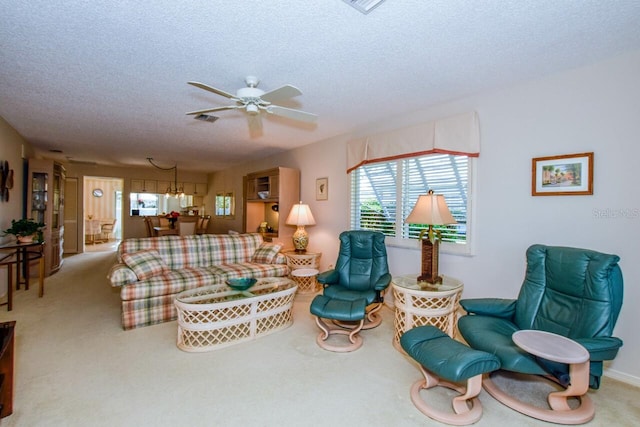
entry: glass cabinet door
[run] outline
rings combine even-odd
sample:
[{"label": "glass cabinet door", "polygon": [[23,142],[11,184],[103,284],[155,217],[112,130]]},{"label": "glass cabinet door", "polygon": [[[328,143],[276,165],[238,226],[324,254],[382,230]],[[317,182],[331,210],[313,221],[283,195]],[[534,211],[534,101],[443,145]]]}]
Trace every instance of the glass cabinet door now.
[{"label": "glass cabinet door", "polygon": [[53,180],[53,186],[52,221],[52,229],[58,229],[60,226],[60,216],[61,202],[61,175],[54,173]]},{"label": "glass cabinet door", "polygon": [[45,215],[48,199],[48,174],[44,173],[34,172],[32,175],[32,183],[31,218],[40,223],[45,223]]}]

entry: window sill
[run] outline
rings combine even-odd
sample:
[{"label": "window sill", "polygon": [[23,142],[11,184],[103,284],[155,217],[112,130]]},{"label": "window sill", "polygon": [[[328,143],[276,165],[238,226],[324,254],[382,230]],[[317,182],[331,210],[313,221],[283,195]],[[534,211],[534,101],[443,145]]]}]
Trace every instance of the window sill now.
[{"label": "window sill", "polygon": [[[439,252],[443,254],[467,256],[475,256],[468,244],[456,244],[447,242],[441,244]],[[421,250],[421,246],[419,240],[410,240],[393,238],[387,236],[386,241],[386,246],[419,251]]]}]

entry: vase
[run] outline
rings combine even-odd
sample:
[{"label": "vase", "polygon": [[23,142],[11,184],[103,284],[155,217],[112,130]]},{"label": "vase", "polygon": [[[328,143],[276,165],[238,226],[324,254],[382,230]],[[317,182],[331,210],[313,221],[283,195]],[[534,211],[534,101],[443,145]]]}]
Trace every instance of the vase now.
[{"label": "vase", "polygon": [[17,236],[17,239],[18,243],[32,243],[34,238],[33,234],[28,236]]}]

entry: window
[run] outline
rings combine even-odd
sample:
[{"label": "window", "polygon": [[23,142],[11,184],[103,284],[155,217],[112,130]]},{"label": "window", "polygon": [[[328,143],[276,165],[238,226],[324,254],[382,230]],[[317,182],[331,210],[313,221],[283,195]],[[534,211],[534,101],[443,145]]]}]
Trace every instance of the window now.
[{"label": "window", "polygon": [[157,194],[143,193],[130,193],[130,199],[131,215],[154,216],[158,214],[159,199]]},{"label": "window", "polygon": [[193,206],[193,196],[187,195],[176,197],[163,194],[143,193],[130,193],[130,215],[151,216],[161,215],[166,212],[179,211],[177,212],[188,210]]},{"label": "window", "polygon": [[381,231],[387,236],[387,243],[392,245],[414,247],[413,239],[417,239],[421,229],[427,228],[419,225],[404,223],[405,218],[409,215],[420,194],[426,194],[430,188],[437,194],[443,194],[450,210],[457,224],[434,227],[442,232],[442,251],[457,253],[470,253],[470,240],[469,231],[470,207],[469,198],[472,158],[463,155],[434,154],[363,165],[351,172],[351,228]]}]

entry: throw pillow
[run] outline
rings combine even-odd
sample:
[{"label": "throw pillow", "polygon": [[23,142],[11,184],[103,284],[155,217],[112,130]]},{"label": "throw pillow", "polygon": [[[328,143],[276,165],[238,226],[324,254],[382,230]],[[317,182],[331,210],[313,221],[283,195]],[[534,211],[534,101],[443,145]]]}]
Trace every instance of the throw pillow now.
[{"label": "throw pillow", "polygon": [[281,245],[273,243],[269,243],[263,242],[260,247],[256,250],[251,259],[251,262],[255,263],[268,264],[272,264],[282,247]]},{"label": "throw pillow", "polygon": [[171,270],[169,268],[156,250],[149,249],[136,252],[123,254],[122,259],[128,267],[132,269],[138,278],[140,280],[144,280]]}]

